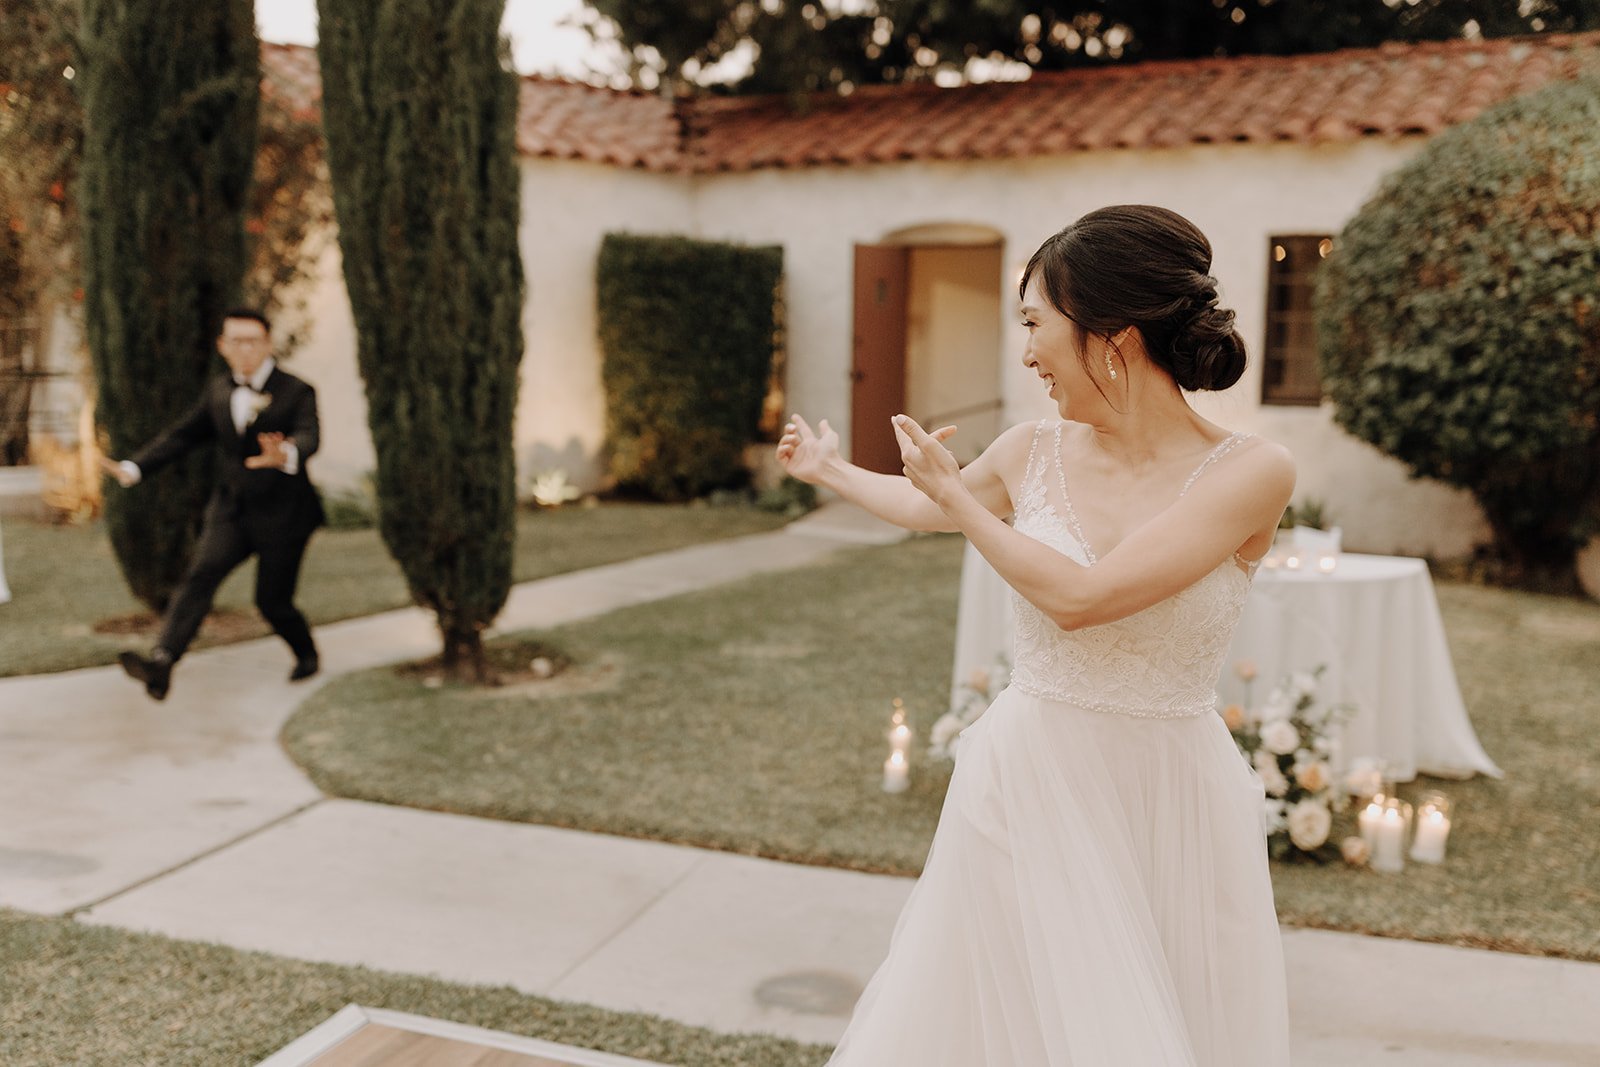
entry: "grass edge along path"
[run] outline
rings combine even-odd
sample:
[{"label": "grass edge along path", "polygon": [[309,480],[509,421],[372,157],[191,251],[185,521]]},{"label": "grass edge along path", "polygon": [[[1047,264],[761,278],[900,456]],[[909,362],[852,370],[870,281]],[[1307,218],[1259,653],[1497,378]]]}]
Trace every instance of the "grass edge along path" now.
[{"label": "grass edge along path", "polygon": [[661,1063],[700,1067],[817,1067],[827,1058],[827,1048],[764,1035],[727,1035],[657,1017],[554,1001],[505,987],[473,986],[352,966],[308,962],[257,952],[0,909],[0,970],[5,976],[0,1004],[0,1063],[17,1066],[71,1064],[81,1067],[155,1063],[168,1067],[211,1067],[258,1062],[351,1003],[413,1013]]}]

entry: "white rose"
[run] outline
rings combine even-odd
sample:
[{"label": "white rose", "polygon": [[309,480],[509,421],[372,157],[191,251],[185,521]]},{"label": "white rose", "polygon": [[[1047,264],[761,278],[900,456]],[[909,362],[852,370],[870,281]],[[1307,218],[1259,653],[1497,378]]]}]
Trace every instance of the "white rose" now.
[{"label": "white rose", "polygon": [[1341,843],[1341,854],[1347,864],[1358,867],[1366,865],[1370,858],[1370,847],[1364,839],[1358,836],[1352,836],[1344,839]]},{"label": "white rose", "polygon": [[1264,832],[1268,835],[1281,831],[1285,826],[1285,805],[1282,800],[1269,799],[1264,800],[1263,813],[1263,822]]},{"label": "white rose", "polygon": [[962,731],[963,724],[959,716],[946,714],[939,718],[928,733],[928,741],[934,753],[948,753],[955,756],[955,741]]},{"label": "white rose", "polygon": [[1315,694],[1317,685],[1317,680],[1315,676],[1307,672],[1296,672],[1291,675],[1290,684],[1296,701]]},{"label": "white rose", "polygon": [[1281,797],[1288,791],[1289,785],[1288,781],[1281,771],[1275,757],[1264,749],[1258,749],[1254,754],[1252,762],[1268,796]]},{"label": "white rose", "polygon": [[1269,751],[1278,755],[1287,755],[1295,751],[1299,745],[1299,732],[1287,719],[1276,719],[1264,724],[1259,732],[1263,746]]},{"label": "white rose", "polygon": [[1292,702],[1282,689],[1274,689],[1269,695],[1259,712],[1259,718],[1264,723],[1288,718],[1293,713]]},{"label": "white rose", "polygon": [[1309,851],[1326,843],[1333,819],[1327,808],[1319,802],[1307,800],[1297,803],[1287,813],[1287,823],[1291,840],[1298,848]]}]

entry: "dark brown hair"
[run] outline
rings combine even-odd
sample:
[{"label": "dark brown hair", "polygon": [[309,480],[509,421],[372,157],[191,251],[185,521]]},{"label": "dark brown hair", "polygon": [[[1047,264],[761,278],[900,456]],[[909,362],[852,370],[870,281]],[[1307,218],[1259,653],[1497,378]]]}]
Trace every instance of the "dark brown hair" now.
[{"label": "dark brown hair", "polygon": [[265,313],[253,307],[234,307],[225,312],[221,321],[222,325],[231,319],[256,321],[270,334],[271,324]]},{"label": "dark brown hair", "polygon": [[1029,260],[1018,288],[1021,295],[1036,271],[1040,272],[1041,289],[1052,305],[1080,329],[1100,336],[1116,348],[1110,337],[1130,325],[1139,327],[1150,360],[1169,373],[1180,388],[1191,391],[1227,389],[1241,378],[1246,362],[1244,341],[1234,328],[1234,311],[1218,307],[1217,280],[1209,274],[1213,252],[1207,238],[1190,221],[1167,209],[1145,205],[1120,205],[1089,212],[1045,241]]}]

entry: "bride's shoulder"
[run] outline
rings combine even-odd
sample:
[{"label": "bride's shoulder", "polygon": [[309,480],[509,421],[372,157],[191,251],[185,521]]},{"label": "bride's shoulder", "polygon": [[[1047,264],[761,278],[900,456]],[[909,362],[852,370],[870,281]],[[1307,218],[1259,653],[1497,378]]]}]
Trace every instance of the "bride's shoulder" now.
[{"label": "bride's shoulder", "polygon": [[1050,426],[1058,420],[1044,419],[1018,423],[1001,432],[965,470],[968,476],[986,475],[995,477],[1012,489],[1020,485],[1035,454],[1047,446],[1039,443],[1049,434]]},{"label": "bride's shoulder", "polygon": [[1293,453],[1284,445],[1274,440],[1252,432],[1240,432],[1234,434],[1239,440],[1239,454],[1253,456],[1254,463],[1286,469],[1293,471],[1295,467]]},{"label": "bride's shoulder", "polygon": [[1279,442],[1252,433],[1234,435],[1239,438],[1238,446],[1232,450],[1235,454],[1232,465],[1241,478],[1286,495],[1292,493],[1296,478],[1296,465],[1292,452]]},{"label": "bride's shoulder", "polygon": [[1015,424],[1000,433],[989,446],[988,450],[1009,457],[1026,456],[1039,440],[1049,433],[1051,426],[1060,420],[1047,419],[1030,420]]}]

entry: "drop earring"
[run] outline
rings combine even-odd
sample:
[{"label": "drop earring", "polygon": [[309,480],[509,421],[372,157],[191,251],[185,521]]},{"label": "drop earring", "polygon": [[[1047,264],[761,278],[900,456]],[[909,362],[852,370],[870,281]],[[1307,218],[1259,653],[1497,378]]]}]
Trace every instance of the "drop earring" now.
[{"label": "drop earring", "polygon": [[1115,380],[1117,377],[1117,372],[1113,364],[1110,352],[1108,348],[1105,355],[1107,371],[1110,379]]}]

